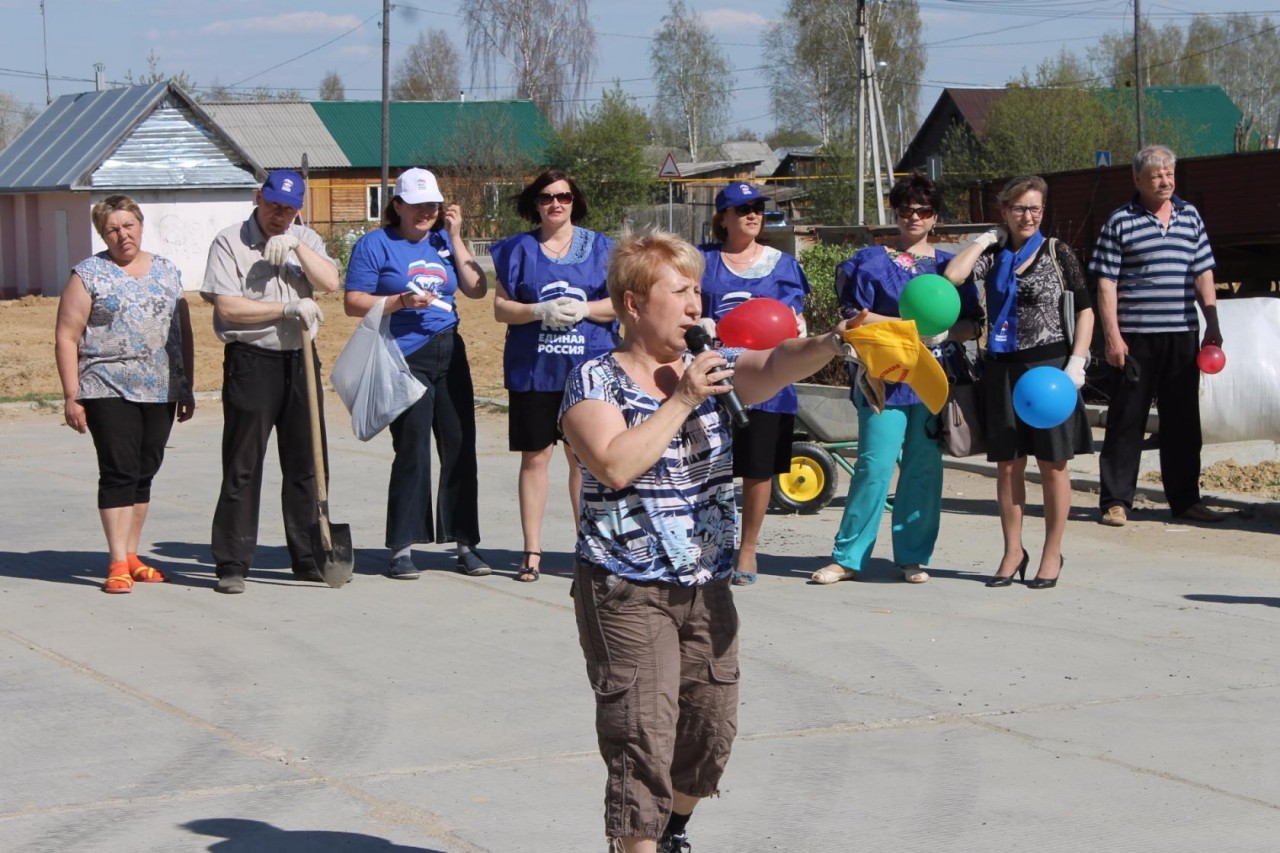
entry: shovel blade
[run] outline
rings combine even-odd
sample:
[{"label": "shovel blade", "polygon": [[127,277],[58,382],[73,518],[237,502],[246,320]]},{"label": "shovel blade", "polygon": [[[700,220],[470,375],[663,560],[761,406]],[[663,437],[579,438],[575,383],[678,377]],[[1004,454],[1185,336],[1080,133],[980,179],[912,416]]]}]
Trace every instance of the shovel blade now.
[{"label": "shovel blade", "polygon": [[352,542],[350,525],[328,523],[331,548],[325,549],[321,528],[317,523],[312,529],[312,550],[318,568],[326,584],[333,588],[340,588],[352,579],[354,564],[354,551]]}]

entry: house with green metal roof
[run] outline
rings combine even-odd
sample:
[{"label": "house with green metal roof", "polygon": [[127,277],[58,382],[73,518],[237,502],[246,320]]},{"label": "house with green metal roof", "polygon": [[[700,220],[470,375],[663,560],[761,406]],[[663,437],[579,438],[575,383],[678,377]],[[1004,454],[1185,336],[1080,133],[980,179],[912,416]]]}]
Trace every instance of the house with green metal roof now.
[{"label": "house with green metal roof", "polygon": [[[244,102],[205,105],[227,133],[268,168],[305,168],[308,176],[307,221],[320,229],[370,227],[380,219],[384,204],[381,194],[381,101],[319,101],[302,103]],[[502,202],[538,168],[546,164],[555,141],[555,132],[532,101],[405,101],[390,104],[389,164],[392,181],[401,170],[420,166],[436,173],[447,199],[462,204],[469,231],[480,224],[483,212]]]}]

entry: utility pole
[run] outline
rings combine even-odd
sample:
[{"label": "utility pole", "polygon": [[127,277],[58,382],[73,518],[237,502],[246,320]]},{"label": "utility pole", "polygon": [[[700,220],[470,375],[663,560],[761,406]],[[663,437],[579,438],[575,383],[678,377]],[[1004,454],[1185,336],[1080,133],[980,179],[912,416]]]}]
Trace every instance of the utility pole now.
[{"label": "utility pole", "polygon": [[382,29],[382,62],[381,157],[381,178],[380,205],[383,210],[389,202],[388,190],[389,184],[389,138],[390,122],[389,107],[390,103],[389,88],[389,61],[390,45],[389,28],[391,5],[390,0],[383,0]]},{"label": "utility pole", "polygon": [[1139,151],[1145,146],[1143,89],[1144,87],[1141,46],[1141,27],[1140,0],[1134,0],[1134,28],[1135,78],[1136,99],[1137,139]]},{"label": "utility pole", "polygon": [[52,100],[50,86],[48,66],[47,35],[47,31],[45,13],[45,0],[41,0],[40,4],[40,8],[42,27],[42,41],[44,56],[44,73],[46,88],[46,105],[51,104]]},{"label": "utility pole", "polygon": [[865,153],[869,138],[875,175],[876,216],[878,225],[886,224],[883,197],[888,188],[881,185],[881,155],[883,150],[886,169],[890,176],[890,187],[893,164],[889,152],[888,136],[885,127],[877,73],[878,67],[874,62],[868,36],[866,12],[866,0],[857,0],[857,73],[858,77],[856,131],[858,182],[857,180],[858,208],[857,224],[865,226],[866,157]]}]

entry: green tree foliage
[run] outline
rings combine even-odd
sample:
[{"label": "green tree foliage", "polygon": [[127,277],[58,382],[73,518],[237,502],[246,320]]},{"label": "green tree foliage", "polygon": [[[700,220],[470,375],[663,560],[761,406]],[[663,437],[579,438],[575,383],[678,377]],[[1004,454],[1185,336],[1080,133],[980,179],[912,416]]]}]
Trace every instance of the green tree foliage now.
[{"label": "green tree foliage", "polygon": [[[1221,86],[1242,111],[1247,125],[1268,130],[1275,127],[1280,113],[1280,30],[1270,17],[1232,13],[1224,16],[1196,15],[1185,28],[1171,22],[1157,30],[1148,19],[1142,21],[1143,67],[1142,82],[1146,86],[1214,84]],[[1133,37],[1131,33],[1106,33],[1087,53],[1094,73],[1116,88],[1133,87],[1135,78]]]},{"label": "green tree foliage", "polygon": [[[820,243],[800,251],[798,259],[812,288],[805,301],[804,314],[809,329],[815,334],[827,331],[839,323],[842,318],[839,313],[835,289],[835,272],[838,265],[853,255],[861,246]],[[831,362],[807,381],[816,384],[843,386],[848,384],[848,373],[844,362],[838,359]]]},{"label": "green tree foliage", "polygon": [[[778,126],[809,130],[826,144],[853,127],[856,109],[857,51],[856,4],[848,0],[789,0],[781,22],[765,31],[763,43],[774,114]],[[917,0],[867,4],[867,19],[873,59],[886,65],[877,71],[887,125],[894,126],[900,108],[905,129],[916,127],[919,83],[924,68],[920,13]]]},{"label": "green tree foliage", "polygon": [[821,138],[807,130],[788,127],[779,127],[765,137],[765,141],[771,148],[776,149],[786,147],[795,147],[817,145],[822,142]]},{"label": "green tree foliage", "polygon": [[184,70],[172,74],[161,70],[159,66],[159,57],[153,49],[147,55],[146,59],[148,71],[135,77],[131,69],[125,71],[124,80],[127,85],[148,85],[159,82],[171,82],[190,94],[196,93],[197,85]]},{"label": "green tree foliage", "polygon": [[460,91],[459,76],[459,55],[447,33],[437,28],[420,32],[414,44],[410,45],[396,70],[391,89],[391,99],[404,101],[436,101],[457,99]]},{"label": "green tree foliage", "polygon": [[645,160],[644,151],[650,132],[649,119],[622,90],[620,84],[615,81],[614,89],[605,91],[599,103],[581,115],[572,128],[562,133],[555,157],[573,177],[588,199],[590,214],[589,226],[597,230],[617,234],[624,224],[626,206],[648,203],[654,196],[658,186],[653,169]]},{"label": "green tree foliage", "polygon": [[655,125],[660,129],[669,126],[679,132],[678,139],[667,139],[688,149],[693,160],[698,161],[699,153],[720,139],[728,116],[730,72],[729,60],[715,42],[711,31],[682,0],[672,0],[651,46],[650,57],[659,98],[655,113]]}]

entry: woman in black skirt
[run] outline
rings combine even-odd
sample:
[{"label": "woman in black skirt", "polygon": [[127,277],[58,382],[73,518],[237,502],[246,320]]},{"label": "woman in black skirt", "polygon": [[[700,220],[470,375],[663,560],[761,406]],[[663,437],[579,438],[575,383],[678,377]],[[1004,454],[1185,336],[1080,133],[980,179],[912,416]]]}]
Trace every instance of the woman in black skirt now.
[{"label": "woman in black skirt", "polygon": [[[1026,501],[1025,472],[1027,455],[1035,456],[1041,473],[1044,499],[1045,539],[1035,579],[1025,585],[1039,590],[1055,586],[1064,563],[1061,543],[1071,503],[1071,485],[1066,463],[1078,453],[1092,453],[1092,436],[1078,391],[1083,383],[1095,318],[1080,265],[1067,247],[1039,233],[1048,189],[1044,180],[1036,175],[1011,179],[1000,195],[1004,226],[985,233],[960,252],[945,269],[946,278],[959,285],[968,279],[985,287],[988,339],[983,353],[987,459],[998,463],[997,494],[1005,551],[995,574],[986,584],[995,588],[1010,585],[1015,574],[1024,580],[1029,556],[1022,543],[1022,525]],[[1077,388],[1077,409],[1060,425],[1046,429],[1033,428],[1016,417],[1012,401],[1012,388],[1026,371],[1045,365],[1063,368]],[[1068,338],[1063,316],[1063,292],[1070,292],[1074,299],[1074,337]]]}]

